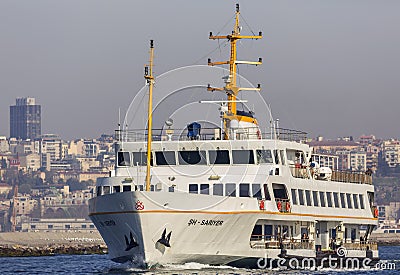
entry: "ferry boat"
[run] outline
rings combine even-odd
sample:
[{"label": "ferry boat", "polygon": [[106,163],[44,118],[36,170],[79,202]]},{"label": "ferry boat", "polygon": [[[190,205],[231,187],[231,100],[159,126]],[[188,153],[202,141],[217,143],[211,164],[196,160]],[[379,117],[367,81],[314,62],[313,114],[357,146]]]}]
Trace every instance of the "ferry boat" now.
[{"label": "ferry boat", "polygon": [[[228,265],[238,267],[259,268],[276,260],[311,259],[321,263],[324,257],[366,259],[376,262],[379,258],[377,245],[369,240],[370,234],[377,223],[378,212],[374,202],[374,190],[371,174],[339,171],[334,167],[323,167],[313,155],[313,150],[306,142],[306,136],[304,132],[274,128],[266,134],[262,132],[254,112],[238,109],[238,94],[244,90],[260,91],[261,87],[245,88],[237,86],[237,66],[241,64],[262,65],[262,58],[254,62],[237,60],[237,42],[242,39],[261,39],[263,35],[242,35],[239,22],[240,10],[237,4],[233,32],[227,35],[209,35],[212,40],[224,39],[230,42],[230,60],[221,62],[208,62],[209,66],[229,65],[229,74],[225,79],[225,87],[209,87],[205,90],[226,93],[227,101],[221,101],[222,126],[207,130],[201,123],[189,121],[183,134],[175,135],[170,127],[157,131],[152,128],[152,94],[154,81],[153,66],[154,47],[152,41],[150,49],[150,63],[145,70],[145,77],[149,91],[147,133],[133,129],[116,129],[116,167],[109,177],[99,178],[96,184],[96,196],[89,201],[89,215],[108,247],[110,260],[120,263],[132,261],[147,267],[159,264],[181,264],[192,262],[214,265]],[[360,226],[368,228],[360,233]],[[172,121],[166,121],[167,126],[172,126]]]}]

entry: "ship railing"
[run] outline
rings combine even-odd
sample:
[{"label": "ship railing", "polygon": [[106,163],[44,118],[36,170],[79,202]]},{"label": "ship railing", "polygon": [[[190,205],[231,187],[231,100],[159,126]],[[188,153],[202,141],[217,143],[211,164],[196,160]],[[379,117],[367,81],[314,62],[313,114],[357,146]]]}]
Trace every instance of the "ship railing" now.
[{"label": "ship railing", "polygon": [[[273,140],[277,139],[279,140],[299,142],[304,143],[307,139],[307,133],[301,131],[282,128],[277,128],[275,132],[272,132],[267,130],[264,132],[258,131],[259,127],[249,127],[245,128],[239,128],[235,130],[235,136],[230,139],[243,140],[256,140],[260,139],[269,140]],[[183,129],[173,129],[169,128],[155,129],[152,130],[152,141],[167,141],[169,140],[174,141],[197,140],[219,140],[224,138],[224,132],[218,127],[203,128],[203,126],[196,135],[188,135],[188,131],[187,128]],[[147,129],[135,129],[129,130],[115,130],[115,140],[121,142],[140,142],[147,141]]]},{"label": "ship railing", "polygon": [[378,246],[376,242],[370,241],[363,242],[357,241],[353,241],[355,242],[350,242],[342,243],[341,246],[346,248],[348,250],[362,250],[364,251],[369,249],[372,250],[377,250],[378,248]]},{"label": "ship railing", "polygon": [[372,177],[369,173],[356,171],[341,171],[333,170],[332,173],[331,179],[332,181],[345,182],[353,183],[366,184],[372,184]]},{"label": "ship railing", "polygon": [[310,173],[313,178],[326,181],[331,181],[351,183],[366,184],[372,184],[372,175],[368,173],[364,172],[356,171],[345,171],[333,170],[331,176],[325,175],[322,177],[318,176],[315,171],[311,169],[307,166],[300,164],[296,164],[294,165],[289,165],[290,170],[292,176],[296,178],[309,179]]},{"label": "ship railing", "polygon": [[278,211],[284,213],[290,213],[291,211],[291,207],[289,199],[276,198],[275,200],[277,207]]},{"label": "ship railing", "polygon": [[269,235],[251,235],[250,244],[251,248],[256,249],[314,249],[314,242],[313,240],[294,238],[282,238],[281,236]]}]

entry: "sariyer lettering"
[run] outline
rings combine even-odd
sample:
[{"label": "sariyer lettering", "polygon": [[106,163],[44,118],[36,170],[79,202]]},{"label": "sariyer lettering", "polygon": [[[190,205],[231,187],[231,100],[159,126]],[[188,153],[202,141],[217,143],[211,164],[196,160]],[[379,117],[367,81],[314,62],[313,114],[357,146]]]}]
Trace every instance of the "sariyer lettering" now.
[{"label": "sariyer lettering", "polygon": [[201,226],[222,226],[224,221],[220,220],[203,220],[199,221],[196,219],[190,219],[188,223],[188,226],[198,225]]}]

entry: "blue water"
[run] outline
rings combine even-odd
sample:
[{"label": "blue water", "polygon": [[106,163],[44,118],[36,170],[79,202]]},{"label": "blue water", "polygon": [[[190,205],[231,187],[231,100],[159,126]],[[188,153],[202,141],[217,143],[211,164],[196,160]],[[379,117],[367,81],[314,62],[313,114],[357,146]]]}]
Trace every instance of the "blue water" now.
[{"label": "blue water", "polygon": [[[0,274],[97,274],[179,274],[276,274],[345,274],[349,273],[354,274],[400,274],[400,246],[384,246],[380,247],[381,267],[370,270],[343,270],[324,269],[316,271],[304,270],[281,271],[267,270],[257,270],[241,269],[226,267],[215,267],[193,263],[182,265],[173,265],[144,271],[128,265],[122,265],[111,262],[106,255],[65,255],[37,257],[18,257],[0,258]],[[387,269],[395,267],[395,269]]]}]

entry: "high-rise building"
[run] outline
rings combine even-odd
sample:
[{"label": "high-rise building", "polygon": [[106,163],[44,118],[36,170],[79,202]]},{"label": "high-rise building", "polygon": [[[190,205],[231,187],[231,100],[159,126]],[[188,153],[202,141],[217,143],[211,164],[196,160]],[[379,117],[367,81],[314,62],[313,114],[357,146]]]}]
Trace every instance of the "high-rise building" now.
[{"label": "high-rise building", "polygon": [[16,98],[16,106],[10,106],[10,137],[21,139],[30,139],[32,140],[41,135],[41,106],[35,104],[35,98],[31,98]]}]

